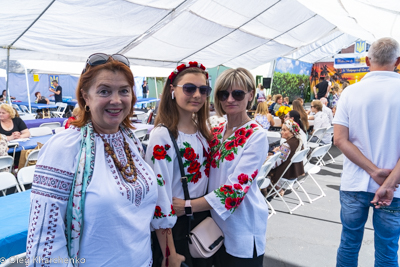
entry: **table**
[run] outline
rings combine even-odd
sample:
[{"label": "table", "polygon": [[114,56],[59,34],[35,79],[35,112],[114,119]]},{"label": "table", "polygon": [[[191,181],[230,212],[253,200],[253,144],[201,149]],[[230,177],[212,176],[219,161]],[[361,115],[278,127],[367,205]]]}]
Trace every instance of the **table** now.
[{"label": "table", "polygon": [[[33,108],[42,109],[48,108],[46,109],[54,108],[58,108],[58,106],[54,104],[50,104],[48,105],[46,104],[34,103],[35,102],[31,103],[31,107]],[[21,105],[25,105],[29,110],[29,102],[13,102],[13,104],[15,104],[19,106]]]},{"label": "table", "polygon": [[41,119],[29,120],[24,120],[25,123],[28,129],[35,127],[39,127],[42,123],[59,122],[60,122],[61,126],[62,126],[64,121],[68,119],[66,118],[49,118],[45,119]]},{"label": "table", "polygon": [[[23,149],[27,150],[28,149],[33,149],[37,146],[37,142],[44,144],[52,137],[55,135],[45,135],[47,136],[32,137],[28,140],[24,142],[19,142],[19,146],[15,149],[16,152],[19,152],[23,150]],[[10,148],[9,147],[8,154],[12,154],[14,151],[14,148]],[[12,141],[11,142],[12,144]]]},{"label": "table", "polygon": [[8,258],[26,251],[26,245],[29,221],[30,203],[30,195],[31,189],[23,192],[0,197],[0,237],[0,258],[3,257]]}]

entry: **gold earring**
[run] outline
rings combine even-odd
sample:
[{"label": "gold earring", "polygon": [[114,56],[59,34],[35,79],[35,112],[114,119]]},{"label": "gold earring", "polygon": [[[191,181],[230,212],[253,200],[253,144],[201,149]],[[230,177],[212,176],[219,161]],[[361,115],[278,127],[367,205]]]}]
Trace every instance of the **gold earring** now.
[{"label": "gold earring", "polygon": [[90,112],[90,107],[86,105],[84,107],[85,112]]}]

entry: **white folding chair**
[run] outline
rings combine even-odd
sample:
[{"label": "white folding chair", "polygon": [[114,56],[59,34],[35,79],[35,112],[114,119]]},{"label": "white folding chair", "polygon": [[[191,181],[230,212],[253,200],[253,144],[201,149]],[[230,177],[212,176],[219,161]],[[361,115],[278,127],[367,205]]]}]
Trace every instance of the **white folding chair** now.
[{"label": "white folding chair", "polygon": [[[304,167],[305,174],[306,174],[304,178],[299,179],[299,177],[296,182],[296,183],[302,190],[305,194],[309,202],[311,203],[327,195],[325,193],[317,182],[315,178],[311,175],[318,173],[321,169],[322,162],[321,161],[324,156],[329,150],[332,144],[327,144],[314,149],[311,153],[311,154]],[[320,190],[321,194],[316,197],[312,199],[308,193],[306,191],[302,185],[307,179],[309,177],[310,177]],[[317,159],[317,163],[315,164],[311,164],[310,161],[313,157]]]},{"label": "white folding chair", "polygon": [[40,127],[49,127],[50,129],[54,129],[60,127],[61,125],[61,123],[59,122],[51,122],[47,123],[44,123],[40,124],[39,128]]},{"label": "white folding chair", "polygon": [[[331,135],[331,139],[330,137],[331,142],[328,144],[332,144],[332,141],[334,132],[334,128],[335,127],[331,126],[329,127],[328,127],[324,134],[324,135],[329,134]],[[323,166],[324,165],[331,163],[335,163],[336,162],[332,155],[330,154],[329,149],[326,154],[331,158],[331,161],[330,162],[326,162],[322,159]]]},{"label": "white folding chair", "polygon": [[20,187],[19,189],[18,183],[15,177],[12,173],[8,172],[0,172],[0,192],[1,190],[4,197],[6,194],[7,189],[15,186],[16,187],[16,191],[14,192],[21,192]]},{"label": "white folding chair", "polygon": [[280,132],[274,131],[267,131],[267,135],[268,137],[281,138],[281,136]]},{"label": "white folding chair", "polygon": [[0,170],[2,170],[8,168],[8,171],[11,172],[12,170],[13,165],[14,161],[14,158],[10,156],[1,156],[0,159]]},{"label": "white folding chair", "polygon": [[31,137],[42,136],[49,135],[53,135],[53,132],[51,128],[47,127],[34,127],[29,129],[31,136]]},{"label": "white folding chair", "polygon": [[53,116],[54,117],[58,117],[62,118],[65,113],[66,109],[68,105],[66,103],[58,102],[57,101],[56,106],[58,106],[57,110],[56,111],[52,111],[51,113]]},{"label": "white folding chair", "polygon": [[30,110],[24,105],[20,105],[19,107],[22,111],[24,113],[29,114],[32,113],[28,111]]},{"label": "white folding chair", "polygon": [[134,132],[134,133],[139,140],[142,141],[142,139],[144,139],[147,134],[148,130],[149,129],[136,129]]},{"label": "white folding chair", "polygon": [[23,111],[22,111],[18,105],[14,104],[12,104],[12,106],[15,110],[16,109],[20,116],[25,114],[24,113]]},{"label": "white folding chair", "polygon": [[19,143],[15,142],[16,143],[11,142],[9,143],[8,144],[8,148],[13,148],[13,156],[12,156],[15,160],[15,156],[16,150],[19,145]]},{"label": "white folding chair", "polygon": [[35,161],[33,160],[37,161],[39,152],[40,152],[40,149],[36,149],[38,150],[34,150],[30,152],[24,166],[25,168],[29,162],[30,161]]},{"label": "white folding chair", "polygon": [[25,191],[25,189],[24,185],[28,184],[32,184],[33,182],[34,173],[35,169],[36,166],[27,166],[29,167],[24,167],[19,170],[17,174],[17,176],[18,182],[22,190]]},{"label": "white folding chair", "polygon": [[63,126],[64,128],[67,123],[68,119],[65,119],[63,122],[62,128]]},{"label": "white folding chair", "polygon": [[56,134],[65,130],[66,130],[65,127],[59,127],[54,129],[55,133]]},{"label": "white folding chair", "polygon": [[[272,155],[262,166],[256,178],[256,181],[258,186],[260,190],[265,188],[269,186],[270,182],[270,180],[267,176],[267,175],[273,167],[277,160],[279,156],[279,153],[275,153],[277,154]],[[268,200],[265,197],[265,200],[271,211],[271,212],[268,217],[269,218],[275,214],[277,214],[275,210]]]},{"label": "white folding chair", "polygon": [[[312,135],[309,139],[307,143],[307,146],[311,148],[315,148],[319,146],[319,144],[327,129],[328,128],[321,128],[314,130],[314,131]],[[312,142],[309,140],[312,140],[314,136],[315,138],[316,136],[317,140]]]},{"label": "white folding chair", "polygon": [[[27,266],[25,264],[26,252],[25,252],[18,255],[13,256],[7,259],[4,263],[0,264],[1,267],[23,267]],[[19,260],[16,260],[17,259]]]},{"label": "white folding chair", "polygon": [[[290,214],[292,214],[294,210],[303,205],[304,205],[304,203],[300,197],[294,189],[293,186],[297,179],[297,178],[290,180],[283,178],[284,175],[291,165],[295,163],[302,163],[304,158],[306,157],[310,149],[308,148],[303,150],[302,150],[295,153],[292,158],[290,162],[275,185],[274,184],[272,188],[267,195],[266,198],[277,196],[281,199],[288,209]],[[285,200],[283,196],[287,189],[290,189],[296,196],[300,203],[295,206],[295,207],[291,209]],[[280,191],[283,190],[283,194],[281,196]]]}]

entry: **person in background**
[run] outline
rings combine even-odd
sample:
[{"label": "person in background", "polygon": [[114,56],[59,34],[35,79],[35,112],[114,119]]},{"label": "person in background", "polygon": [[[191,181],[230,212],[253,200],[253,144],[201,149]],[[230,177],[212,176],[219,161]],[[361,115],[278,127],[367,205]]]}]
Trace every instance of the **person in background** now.
[{"label": "person in background", "polygon": [[[315,115],[313,115],[314,123],[314,127],[313,132],[321,128],[327,128],[331,126],[331,124],[327,115],[327,114],[322,111],[324,106],[321,102],[320,100],[313,100],[311,104],[311,109],[314,114],[315,112]],[[325,143],[326,144],[331,143],[331,134],[327,133],[321,138],[321,143]],[[316,142],[318,138],[319,137],[315,136],[309,141],[314,142]]]},{"label": "person in background", "polygon": [[304,132],[304,128],[305,128],[302,122],[299,112],[295,111],[297,110],[292,110],[287,114],[285,115],[284,119],[285,121],[289,119],[293,120],[295,122],[299,125],[300,129],[300,133],[304,148],[307,148],[307,134],[305,130]]},{"label": "person in background", "polygon": [[[149,89],[148,88],[147,82],[148,81],[144,80],[142,86],[142,92],[143,98],[148,98]],[[142,109],[143,109],[147,106],[144,104],[142,104]]]},{"label": "person in background", "polygon": [[[3,90],[2,95],[0,97],[0,101],[6,102],[7,100],[8,102],[7,95],[7,90]],[[12,100],[15,100],[16,98],[12,96],[10,96],[11,101]]]},{"label": "person in background", "polygon": [[[276,96],[275,105],[273,105],[272,113],[270,109],[270,112],[271,114],[275,116],[276,113],[282,105],[283,100],[282,95],[278,94]],[[271,110],[271,107],[270,108]]]},{"label": "person in background", "polygon": [[333,93],[332,106],[332,110],[334,107],[335,109],[337,105],[340,97],[340,89],[339,85],[335,83],[335,85],[333,87]]},{"label": "person in background", "polygon": [[76,94],[80,110],[76,120],[72,122],[70,128],[55,135],[41,148],[34,175],[30,199],[31,207],[28,232],[26,256],[29,267],[37,266],[36,257],[41,257],[48,267],[60,266],[59,261],[53,259],[85,259],[75,264],[69,263],[61,266],[81,266],[88,267],[111,266],[151,266],[152,258],[150,233],[157,199],[157,187],[156,176],[143,158],[143,148],[139,140],[134,134],[130,118],[133,114],[136,97],[133,90],[134,77],[129,66],[129,60],[123,55],[115,54],[111,56],[103,53],[97,53],[90,56],[77,84]]},{"label": "person in background", "polygon": [[62,87],[59,85],[57,80],[53,80],[52,82],[53,86],[55,89],[49,88],[49,91],[53,93],[53,94],[50,95],[50,97],[53,96],[55,97],[55,102],[62,102]]},{"label": "person in background", "polygon": [[[333,116],[332,110],[331,109],[327,107],[328,103],[328,100],[325,98],[321,98],[320,100],[323,105],[323,107],[322,111],[328,116],[329,122],[331,124],[332,124]],[[314,118],[309,118],[312,119]]]},{"label": "person in background", "polygon": [[64,129],[68,129],[70,126],[72,121],[76,120],[80,112],[80,110],[79,106],[77,106],[73,109],[72,114],[72,116],[68,118],[67,122],[64,127],[66,128]]},{"label": "person in background", "polygon": [[254,118],[254,120],[258,123],[266,130],[267,130],[272,126],[273,128],[274,124],[274,119],[272,115],[268,113],[268,106],[267,102],[261,102],[257,107]]},{"label": "person in background", "polygon": [[289,101],[289,97],[284,97],[283,104],[285,106],[290,107]]},{"label": "person in background", "polygon": [[[396,188],[400,175],[400,110],[399,99],[400,77],[394,70],[400,62],[400,45],[394,38],[381,38],[372,43],[365,59],[370,71],[361,80],[342,92],[334,120],[334,142],[344,155],[343,171],[341,175],[340,196],[341,210],[340,214],[342,229],[340,245],[337,252],[336,267],[358,267],[358,259],[367,220],[372,217],[373,230],[368,228],[368,232],[374,231],[375,257],[374,266],[380,266],[391,267],[398,266],[398,256],[400,229],[400,190]],[[377,101],[383,104],[377,110]],[[375,205],[380,208],[371,209]],[[372,209],[373,215],[368,215]]]},{"label": "person in background", "polygon": [[342,93],[345,89],[346,88],[350,85],[347,81],[343,83],[342,86]]},{"label": "person in background", "polygon": [[267,97],[266,101],[268,105],[268,107],[272,105],[274,102],[272,99],[272,97],[270,93]]},{"label": "person in background", "polygon": [[49,99],[43,96],[42,97],[40,92],[36,92],[35,94],[36,100],[35,98],[35,103],[44,104],[49,104]]},{"label": "person in background", "polygon": [[301,101],[303,100],[300,98],[302,100],[297,99],[292,102],[293,108],[293,110],[297,111],[300,115],[301,120],[304,128],[302,128],[306,134],[308,132],[309,128],[308,116],[305,110],[304,109]]},{"label": "person in background", "polygon": [[[313,87],[314,95],[316,99],[319,99],[323,97],[327,97],[330,91],[331,87],[329,79],[330,79],[330,76],[327,74],[323,80],[315,86]],[[316,90],[316,89],[318,88],[318,94]]]},{"label": "person in background", "polygon": [[263,102],[266,101],[266,96],[264,88],[262,84],[258,84],[256,92],[256,97],[257,103]]},{"label": "person in background", "polygon": [[30,138],[30,133],[26,125],[22,119],[16,116],[15,112],[12,106],[8,104],[0,104],[0,134],[7,136],[7,141],[24,138]]}]

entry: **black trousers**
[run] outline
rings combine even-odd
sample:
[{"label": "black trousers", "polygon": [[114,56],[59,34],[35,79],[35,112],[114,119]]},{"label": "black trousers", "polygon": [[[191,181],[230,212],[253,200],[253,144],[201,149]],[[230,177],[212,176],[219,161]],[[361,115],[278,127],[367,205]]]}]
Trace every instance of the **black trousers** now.
[{"label": "black trousers", "polygon": [[257,256],[256,247],[254,243],[254,247],[253,258],[239,258],[231,255],[226,252],[226,249],[224,245],[220,248],[218,252],[214,255],[215,257],[214,261],[215,267],[263,267],[263,261],[264,255]]},{"label": "black trousers", "polygon": [[[206,259],[198,258],[192,258],[190,254],[187,237],[190,217],[185,216],[178,217],[177,221],[175,225],[172,229],[172,233],[174,240],[175,249],[178,254],[185,256],[185,263],[190,267],[212,267],[213,263],[214,257]],[[153,267],[160,267],[163,259],[163,255],[157,238],[155,232],[152,233],[153,253]],[[209,211],[204,212],[194,213],[193,218],[191,222],[191,230],[207,217],[211,216]]]}]

